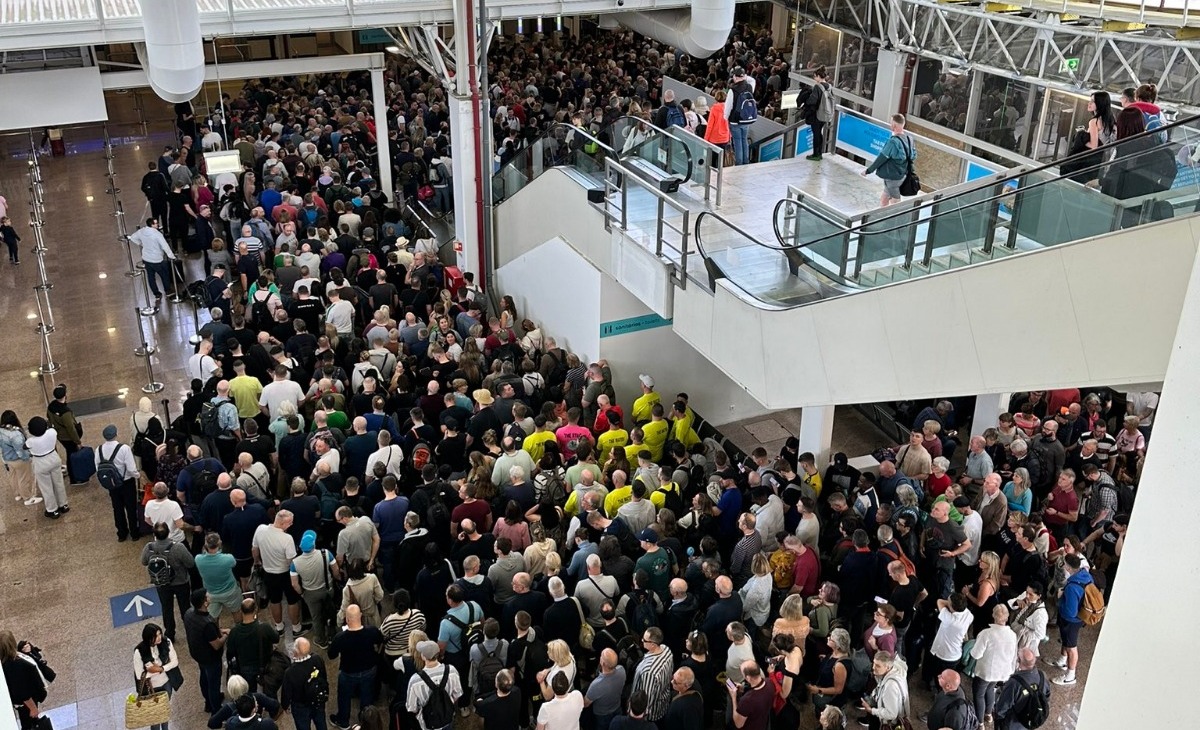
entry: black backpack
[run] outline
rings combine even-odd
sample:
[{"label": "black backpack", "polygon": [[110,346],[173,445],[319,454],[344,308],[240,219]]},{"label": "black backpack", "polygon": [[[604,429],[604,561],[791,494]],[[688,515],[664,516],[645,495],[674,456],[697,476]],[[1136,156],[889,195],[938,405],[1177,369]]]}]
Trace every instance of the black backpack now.
[{"label": "black backpack", "polygon": [[464,622],[451,614],[447,613],[445,618],[458,628],[462,635],[460,642],[460,648],[464,651],[468,651],[469,647],[481,644],[484,639],[482,624],[483,615],[476,617],[476,605],[471,602],[467,602],[468,612],[468,620]]},{"label": "black backpack", "polygon": [[1136,494],[1134,487],[1131,484],[1125,483],[1115,486],[1116,491],[1118,508],[1117,509],[1118,513],[1127,515],[1131,513],[1133,506]]},{"label": "black backpack", "polygon": [[146,431],[137,431],[135,422],[135,434],[132,445],[133,452],[145,461],[153,460],[158,446],[165,441],[165,433],[162,423],[157,416],[152,416],[147,424]]},{"label": "black backpack", "polygon": [[1049,705],[1046,696],[1040,691],[1040,687],[1034,687],[1018,674],[1014,674],[1013,678],[1021,685],[1020,694],[1022,700],[1018,700],[1019,708],[1015,712],[1015,717],[1022,725],[1030,730],[1034,730],[1044,724],[1049,715]]},{"label": "black backpack", "polygon": [[674,515],[681,516],[687,511],[684,507],[684,503],[679,486],[672,483],[673,488],[669,489],[662,486],[657,490],[664,495],[663,508],[671,510]]},{"label": "black backpack", "polygon": [[640,637],[647,628],[657,626],[658,616],[653,597],[647,589],[633,589],[628,595],[628,605],[626,609],[626,614],[630,623],[630,630]]},{"label": "black backpack", "polygon": [[117,446],[107,458],[104,455],[103,446],[99,447],[100,460],[96,470],[97,481],[105,490],[112,492],[120,488],[125,483],[120,470],[113,461],[123,445],[118,443]]},{"label": "black backpack", "polygon": [[151,585],[158,587],[170,586],[175,577],[175,572],[169,561],[167,553],[163,553],[152,547],[150,549],[150,556],[146,566]]},{"label": "black backpack", "polygon": [[641,634],[635,635],[631,633],[622,637],[616,644],[615,650],[618,656],[618,663],[625,668],[627,677],[635,676],[636,670],[644,656],[644,652],[641,646],[640,639]]},{"label": "black backpack", "polygon": [[194,469],[194,464],[185,468],[191,478],[190,487],[188,491],[189,501],[193,504],[202,504],[205,497],[217,490],[217,475],[207,468],[202,468],[198,471]]},{"label": "black backpack", "polygon": [[427,524],[431,533],[438,529],[449,529],[450,519],[450,512],[445,502],[440,483],[431,489],[429,495],[429,505],[426,512]]},{"label": "black backpack", "polygon": [[553,365],[546,380],[548,386],[560,385],[565,381],[568,371],[565,353],[560,349],[555,350],[550,350],[546,354],[552,359]]},{"label": "black backpack", "polygon": [[454,718],[454,703],[446,689],[450,670],[449,665],[443,667],[443,674],[439,683],[435,684],[424,670],[420,670],[417,674],[429,688],[430,692],[429,696],[421,710],[421,718],[426,728],[443,728],[451,724]]},{"label": "black backpack", "polygon": [[477,675],[477,688],[480,695],[493,694],[496,676],[505,668],[503,663],[498,656],[500,648],[505,644],[501,639],[494,651],[483,650],[484,654],[476,669]]},{"label": "black backpack", "polygon": [[[270,290],[258,290],[252,299],[251,314],[252,325],[258,330],[264,330],[269,328],[273,321],[268,303],[271,296]],[[265,299],[260,299],[258,295],[265,291],[267,295]]]},{"label": "black backpack", "polygon": [[[980,725],[974,707],[973,703],[962,697],[956,697],[947,707],[944,716],[944,724],[956,730],[974,730]],[[954,718],[962,718],[962,724],[953,724]]]},{"label": "black backpack", "polygon": [[232,405],[232,401],[221,401],[216,403],[210,402],[203,403],[199,418],[202,433],[207,437],[215,439],[225,434],[225,430],[220,426],[219,409],[228,403]]}]

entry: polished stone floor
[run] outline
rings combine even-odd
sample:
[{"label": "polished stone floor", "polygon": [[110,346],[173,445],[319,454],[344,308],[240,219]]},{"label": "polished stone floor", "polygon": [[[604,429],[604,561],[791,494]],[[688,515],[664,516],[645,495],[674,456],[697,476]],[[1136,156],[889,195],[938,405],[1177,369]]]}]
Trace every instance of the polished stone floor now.
[{"label": "polished stone floor", "polygon": [[[41,647],[58,674],[46,704],[58,729],[115,730],[122,727],[122,703],[133,687],[132,651],[140,636],[140,622],[114,629],[108,599],[148,586],[139,558],[142,543],[116,542],[107,498],[94,483],[68,488],[72,513],[52,523],[36,508],[14,503],[6,490],[0,508],[0,534],[4,548],[0,564],[0,625]],[[129,416],[148,380],[145,360],[132,354],[141,341],[135,308],[144,303],[139,285],[123,275],[129,268],[125,250],[119,242],[106,182],[100,129],[67,130],[68,157],[40,159],[46,192],[46,271],[54,287],[51,294],[56,331],[49,340],[53,359],[62,368],[46,382],[68,384],[72,401],[111,396],[120,398],[126,407],[82,418],[87,443],[96,444],[103,426],[114,422],[127,440]],[[14,409],[23,421],[44,410],[45,402],[38,372],[40,339],[33,330],[37,316],[32,297],[37,274],[28,222],[27,140],[22,136],[0,136],[0,188],[22,240],[22,266],[0,265],[0,308],[9,324],[0,356],[0,407]],[[194,330],[191,305],[164,302],[161,311],[141,322],[158,349],[151,359],[155,378],[166,386],[153,400],[170,399],[172,415],[179,413],[178,398],[186,387],[181,368],[191,351],[185,340]],[[152,127],[148,138],[135,127],[114,125],[113,134],[121,138],[114,163],[131,231],[145,206],[137,187],[144,169],[162,147],[164,127]],[[796,412],[731,426],[730,435],[747,450],[761,441],[773,449],[799,426]],[[195,666],[180,643],[181,663],[187,683],[173,702],[172,727],[188,730],[204,727]],[[857,453],[880,437],[848,409],[839,409],[834,448]],[[1056,688],[1052,728],[1072,728],[1083,683],[1068,691]],[[750,169],[727,178],[728,184],[740,184],[747,199],[757,192]],[[1086,632],[1081,677],[1085,677],[1095,632]],[[189,262],[189,281],[200,276],[199,262]],[[790,179],[769,186],[772,201]],[[784,165],[763,167],[786,178]],[[919,711],[928,699],[917,697],[913,706]],[[291,728],[290,717],[280,727]]]}]

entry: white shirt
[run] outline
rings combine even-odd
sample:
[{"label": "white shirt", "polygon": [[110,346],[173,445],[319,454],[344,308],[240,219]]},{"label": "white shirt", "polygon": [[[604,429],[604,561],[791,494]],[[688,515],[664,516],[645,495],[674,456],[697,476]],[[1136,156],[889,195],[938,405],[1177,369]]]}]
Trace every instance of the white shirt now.
[{"label": "white shirt", "polygon": [[986,682],[999,682],[1007,680],[1016,669],[1018,644],[1015,632],[1009,626],[992,624],[978,634],[970,655],[976,659],[975,677]]},{"label": "white shirt", "polygon": [[276,380],[263,387],[259,400],[259,405],[268,407],[270,421],[280,417],[279,406],[286,401],[290,401],[298,407],[304,398],[304,392],[299,384],[289,379],[281,381]]},{"label": "white shirt", "polygon": [[784,505],[779,496],[772,494],[768,498],[767,504],[756,509],[756,529],[760,534],[764,550],[775,550],[778,545],[775,535],[784,529]]},{"label": "white shirt", "polygon": [[147,226],[139,229],[129,236],[130,240],[141,248],[141,255],[144,263],[161,263],[165,257],[172,260],[176,258],[165,238],[158,229]]},{"label": "white shirt", "polygon": [[169,538],[172,542],[181,543],[185,540],[185,534],[177,525],[177,521],[183,519],[183,513],[179,504],[169,499],[153,500],[144,506],[145,522],[151,526],[161,522],[167,524],[170,528]]},{"label": "white shirt", "polygon": [[958,661],[962,655],[962,647],[968,630],[973,620],[973,615],[967,608],[958,613],[953,613],[947,608],[940,608],[939,613],[940,625],[937,631],[931,650],[934,655],[946,661]]},{"label": "white shirt", "polygon": [[354,306],[347,301],[343,300],[339,300],[329,306],[326,312],[326,323],[334,326],[339,335],[353,333],[353,328]]},{"label": "white shirt", "polygon": [[263,568],[267,573],[276,574],[289,574],[291,563],[297,552],[293,538],[286,532],[276,528],[272,525],[260,525],[255,531],[252,542],[252,547],[258,549]]},{"label": "white shirt", "polygon": [[107,441],[96,449],[95,462],[98,469],[102,459],[110,459],[119,471],[123,480],[133,479],[138,476],[138,470],[131,449],[117,441]]},{"label": "white shirt", "polygon": [[328,452],[319,458],[317,464],[324,463],[329,465],[331,475],[340,473],[340,453],[336,448],[331,448]]},{"label": "white shirt", "polygon": [[1156,410],[1159,400],[1159,396],[1151,391],[1146,392],[1131,392],[1126,394],[1129,402],[1133,407],[1133,415],[1139,415],[1144,410],[1150,409],[1150,414],[1147,418],[1139,420],[1139,426],[1146,427],[1152,426]]},{"label": "white shirt", "polygon": [[[419,674],[414,673],[408,680],[407,691],[406,709],[410,712],[415,714],[422,730],[427,730],[421,712],[431,693],[430,687]],[[460,676],[456,668],[442,663],[435,667],[424,669],[425,674],[435,686],[439,686],[444,673],[449,671],[445,689],[452,701],[456,702],[463,692]],[[582,710],[582,698],[579,706]]]},{"label": "white shirt", "polygon": [[388,473],[400,480],[403,475],[402,465],[404,456],[402,448],[394,443],[387,447],[379,449],[371,454],[367,461],[366,472],[369,480],[373,474],[373,468],[375,463],[384,463]]},{"label": "white shirt", "polygon": [[549,701],[542,704],[538,714],[537,721],[539,727],[544,727],[548,730],[580,730],[580,718],[584,705],[583,695],[577,690],[573,690],[563,697],[555,697]]},{"label": "white shirt", "polygon": [[820,530],[819,520],[815,514],[803,516],[795,531],[795,535],[810,549],[817,550]]},{"label": "white shirt", "polygon": [[963,565],[972,566],[977,564],[980,556],[983,524],[982,518],[978,511],[973,510],[970,514],[964,515],[962,526],[967,539],[971,544],[970,549],[961,554],[958,559]]},{"label": "white shirt", "polygon": [[198,379],[204,384],[211,378],[217,367],[216,361],[209,355],[197,353],[189,357],[186,369],[189,379]]}]

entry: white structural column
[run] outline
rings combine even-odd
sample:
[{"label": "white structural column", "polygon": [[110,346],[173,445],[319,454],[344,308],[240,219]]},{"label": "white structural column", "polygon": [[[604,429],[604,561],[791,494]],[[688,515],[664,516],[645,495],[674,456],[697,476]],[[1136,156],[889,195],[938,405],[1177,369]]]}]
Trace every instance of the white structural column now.
[{"label": "white structural column", "polygon": [[[484,262],[480,260],[479,233],[479,218],[480,204],[476,175],[476,135],[478,131],[470,95],[462,96],[452,89],[448,94],[452,146],[453,144],[452,164],[454,207],[455,241],[462,243],[456,246],[457,264],[461,271],[481,272]],[[491,159],[481,161],[485,167],[484,174],[491,174]]]},{"label": "white structural column", "polygon": [[878,53],[877,76],[874,91],[872,115],[879,119],[886,119],[895,113],[904,111],[899,108],[908,56],[906,54],[881,48]]},{"label": "white structural column", "polygon": [[388,132],[388,124],[386,94],[383,67],[371,68],[371,92],[373,104],[373,112],[376,128],[376,137],[379,172],[378,184],[380,189],[395,206],[398,202],[394,197],[391,156]]},{"label": "white structural column", "polygon": [[977,394],[970,434],[972,437],[982,435],[983,431],[996,426],[999,414],[1003,412],[1005,406],[1008,402],[1009,397],[1008,393]]},{"label": "white structural column", "polygon": [[1200,599],[1200,564],[1195,559],[1195,538],[1188,519],[1200,512],[1200,491],[1180,477],[1196,473],[1195,435],[1200,427],[1200,380],[1195,376],[1200,366],[1200,258],[1193,268],[1161,394],[1153,436],[1138,491],[1137,501],[1123,550],[1120,567],[1088,675],[1077,728],[1089,730],[1195,726],[1190,720],[1190,700],[1196,693],[1196,656],[1200,643],[1185,627],[1193,626]]},{"label": "white structural column", "polygon": [[815,462],[819,469],[828,462],[832,444],[832,434],[835,406],[810,406],[802,409],[798,437],[800,453],[812,452],[816,458]]}]

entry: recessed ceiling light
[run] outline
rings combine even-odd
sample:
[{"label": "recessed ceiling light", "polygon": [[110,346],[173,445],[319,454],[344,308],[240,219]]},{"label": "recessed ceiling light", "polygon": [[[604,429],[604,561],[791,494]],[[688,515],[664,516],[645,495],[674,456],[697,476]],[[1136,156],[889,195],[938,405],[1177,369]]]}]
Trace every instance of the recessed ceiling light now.
[{"label": "recessed ceiling light", "polygon": [[108,275],[104,272],[100,272],[98,276],[99,279],[106,279]]},{"label": "recessed ceiling light", "polygon": [[25,317],[29,320],[33,320],[37,318],[37,315],[34,313],[28,313]]},{"label": "recessed ceiling light", "polygon": [[84,199],[88,202],[93,202],[94,198],[92,195],[87,195]]},{"label": "recessed ceiling light", "polygon": [[117,327],[110,327],[106,329],[109,334],[114,333],[117,331]]},{"label": "recessed ceiling light", "polygon": [[389,45],[385,47],[386,52],[396,55],[400,55],[401,51],[400,47],[396,45]]}]

